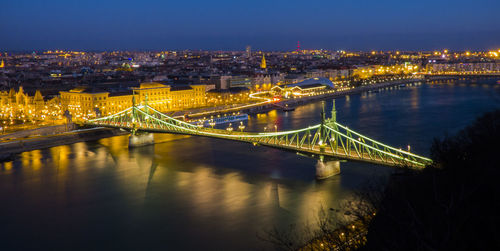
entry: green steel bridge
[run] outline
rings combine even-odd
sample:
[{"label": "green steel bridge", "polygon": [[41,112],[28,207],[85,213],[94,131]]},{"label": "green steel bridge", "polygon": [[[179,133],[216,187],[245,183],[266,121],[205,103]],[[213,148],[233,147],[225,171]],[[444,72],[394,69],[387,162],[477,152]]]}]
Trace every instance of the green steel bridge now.
[{"label": "green steel bridge", "polygon": [[86,125],[125,129],[131,131],[132,135],[143,133],[168,133],[200,136],[245,142],[255,145],[266,146],[294,152],[323,160],[323,158],[368,162],[388,166],[403,166],[415,168],[423,168],[432,162],[430,159],[399,149],[383,144],[350,129],[336,122],[336,113],[334,104],[331,118],[327,119],[323,110],[321,124],[315,125],[300,129],[288,131],[264,132],[245,132],[201,127],[167,116],[148,105],[147,101],[141,105],[135,105],[115,114],[86,121]]}]

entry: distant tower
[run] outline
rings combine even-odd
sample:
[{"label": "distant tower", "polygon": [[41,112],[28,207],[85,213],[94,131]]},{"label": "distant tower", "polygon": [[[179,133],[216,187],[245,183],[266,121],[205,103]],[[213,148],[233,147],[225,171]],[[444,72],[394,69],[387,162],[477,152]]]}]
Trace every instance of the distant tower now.
[{"label": "distant tower", "polygon": [[267,67],[264,53],[262,56],[262,57],[261,65],[259,66],[263,69],[266,69]]},{"label": "distant tower", "polygon": [[300,50],[300,41],[297,41],[297,47],[296,51],[299,52]]},{"label": "distant tower", "polygon": [[251,56],[251,47],[252,46],[248,45],[246,47],[246,54],[247,58],[250,58]]},{"label": "distant tower", "polygon": [[0,68],[4,68],[5,65],[3,59],[0,63]]}]

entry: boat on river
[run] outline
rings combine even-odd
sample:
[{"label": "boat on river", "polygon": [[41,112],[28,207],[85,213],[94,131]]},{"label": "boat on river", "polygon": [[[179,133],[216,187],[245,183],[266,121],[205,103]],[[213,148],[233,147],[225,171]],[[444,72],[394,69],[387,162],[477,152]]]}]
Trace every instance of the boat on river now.
[{"label": "boat on river", "polygon": [[207,127],[228,123],[233,123],[235,122],[248,120],[248,114],[235,114],[237,115],[232,115],[216,117],[208,119],[203,119],[188,121],[190,123],[194,125],[204,125],[202,126]]}]

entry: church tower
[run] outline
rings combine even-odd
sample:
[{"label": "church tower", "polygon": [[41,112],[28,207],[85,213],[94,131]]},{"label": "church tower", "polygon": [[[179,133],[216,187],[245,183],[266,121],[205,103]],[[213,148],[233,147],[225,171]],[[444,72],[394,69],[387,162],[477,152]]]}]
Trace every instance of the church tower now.
[{"label": "church tower", "polygon": [[261,63],[260,67],[263,69],[266,69],[267,67],[265,57],[265,55],[263,54]]}]

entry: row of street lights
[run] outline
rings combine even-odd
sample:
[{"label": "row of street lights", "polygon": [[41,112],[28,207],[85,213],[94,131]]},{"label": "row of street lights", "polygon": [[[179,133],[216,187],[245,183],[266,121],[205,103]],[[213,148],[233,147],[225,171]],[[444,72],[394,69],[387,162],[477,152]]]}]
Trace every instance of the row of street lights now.
[{"label": "row of street lights", "polygon": [[[240,122],[240,125],[237,127],[239,128],[242,133],[243,131],[246,127],[243,123],[244,122]],[[232,123],[229,123],[229,126],[225,129],[229,132],[232,132],[233,130]]]}]

